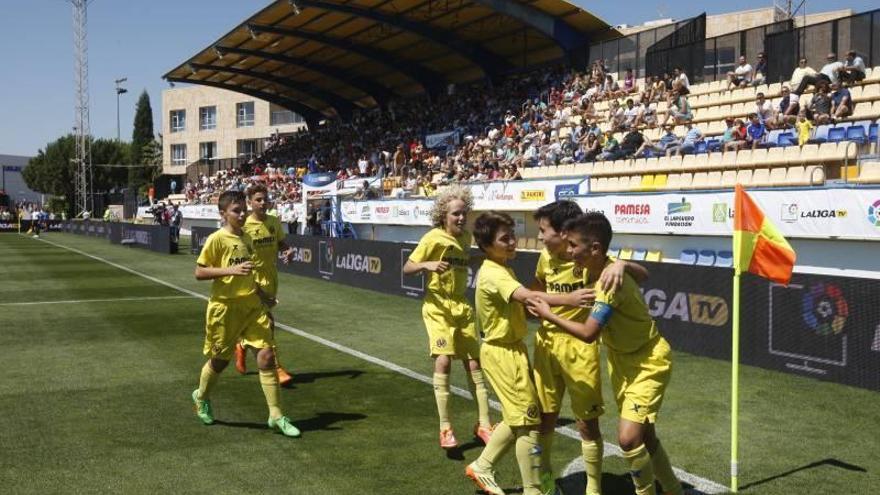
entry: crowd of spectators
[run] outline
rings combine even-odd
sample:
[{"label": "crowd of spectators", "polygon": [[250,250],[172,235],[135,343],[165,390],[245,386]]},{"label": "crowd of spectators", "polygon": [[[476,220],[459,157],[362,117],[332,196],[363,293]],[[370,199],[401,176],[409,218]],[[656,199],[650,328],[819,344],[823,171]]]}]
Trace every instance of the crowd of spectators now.
[{"label": "crowd of spectators", "polygon": [[[522,168],[624,158],[693,153],[706,139],[693,123],[694,113],[689,101],[690,83],[683,69],[645,80],[641,87],[630,69],[617,81],[599,60],[582,72],[559,68],[516,75],[497,85],[451,86],[445,95],[393,101],[384,109],[359,110],[351,120],[332,119],[315,129],[268,139],[263,153],[239,169],[227,169],[185,184],[183,191],[188,202],[209,202],[211,197],[226,189],[243,189],[254,180],[264,181],[279,204],[301,202],[301,177],[311,172],[332,172],[339,180],[378,176],[396,178],[394,194],[427,196],[444,183],[520,179]],[[802,58],[776,105],[759,92],[753,110],[746,119],[726,119],[727,129],[710,150],[726,151],[761,146],[770,129],[792,129],[801,145],[809,139],[813,127],[851,116],[854,107],[846,84],[865,78],[865,63],[851,51],[842,62],[832,53],[818,73]],[[729,89],[764,84],[768,63],[762,52],[753,66],[742,56],[736,68],[727,75]],[[425,146],[424,136],[448,132],[455,140],[434,148]],[[812,85],[817,89],[806,108],[800,108],[800,96]],[[653,142],[644,135],[644,129],[662,127],[662,137]],[[361,198],[377,193],[366,184],[358,192]],[[685,135],[675,135],[673,126],[685,126]],[[665,111],[658,111],[659,103],[666,101]]]}]

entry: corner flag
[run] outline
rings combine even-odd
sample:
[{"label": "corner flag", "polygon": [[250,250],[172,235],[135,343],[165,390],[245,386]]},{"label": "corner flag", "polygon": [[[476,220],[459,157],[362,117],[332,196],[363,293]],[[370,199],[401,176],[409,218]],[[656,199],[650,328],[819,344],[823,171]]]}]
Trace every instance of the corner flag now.
[{"label": "corner flag", "polygon": [[768,219],[748,194],[737,183],[735,192],[733,250],[734,267],[737,272],[749,272],[787,286],[790,281],[796,258],[796,254],[788,242]]}]

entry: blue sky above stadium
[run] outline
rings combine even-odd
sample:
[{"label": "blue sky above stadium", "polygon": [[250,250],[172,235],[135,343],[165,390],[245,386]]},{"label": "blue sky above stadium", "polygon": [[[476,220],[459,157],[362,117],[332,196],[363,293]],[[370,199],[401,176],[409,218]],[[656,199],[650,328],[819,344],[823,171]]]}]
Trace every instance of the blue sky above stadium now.
[{"label": "blue sky above stadium", "polygon": [[[154,0],[149,2],[93,0],[89,8],[89,31],[91,127],[96,137],[111,138],[116,137],[116,102],[114,79],[127,76],[129,93],[122,96],[120,106],[121,136],[130,140],[135,103],[140,91],[147,89],[152,102],[156,127],[161,125],[161,91],[168,87],[160,76],[227,32],[241,21],[266,5],[267,1],[197,0]],[[72,130],[74,111],[72,23],[71,6],[63,0],[30,0],[4,3],[0,26],[0,46],[4,47],[4,70],[0,82],[4,118],[0,119],[0,154],[33,155],[49,141]],[[637,24],[657,18],[685,18],[702,12],[693,4],[669,0],[614,2],[591,2],[578,0],[573,3],[593,12],[611,24]],[[770,6],[771,1],[745,0],[734,2],[707,0],[699,5],[710,14]],[[876,7],[876,0],[852,0],[844,4],[828,1],[808,2],[808,13],[847,7],[859,12]]]}]

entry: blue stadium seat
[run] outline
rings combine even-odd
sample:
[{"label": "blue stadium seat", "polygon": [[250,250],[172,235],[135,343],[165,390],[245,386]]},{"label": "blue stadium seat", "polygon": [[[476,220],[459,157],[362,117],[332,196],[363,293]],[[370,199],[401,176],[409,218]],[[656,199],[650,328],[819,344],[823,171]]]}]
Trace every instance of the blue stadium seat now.
[{"label": "blue stadium seat", "polygon": [[716,259],[716,255],[715,251],[711,250],[700,250],[696,263],[696,264],[702,266],[714,266]]},{"label": "blue stadium seat", "polygon": [[620,251],[620,247],[618,245],[617,247],[614,246],[610,247],[607,253],[608,256],[616,258],[619,256]]},{"label": "blue stadium seat", "polygon": [[733,267],[733,253],[730,251],[719,251],[716,258],[715,265],[719,267]]},{"label": "blue stadium seat", "polygon": [[708,139],[707,141],[706,139],[707,149],[709,152],[713,152],[720,151],[722,145],[722,141],[719,139]]},{"label": "blue stadium seat", "polygon": [[872,123],[869,127],[868,138],[871,142],[877,141],[878,137],[878,133],[880,133],[880,124],[876,123]]},{"label": "blue stadium seat", "polygon": [[798,143],[797,138],[793,132],[784,132],[779,135],[778,142],[779,146],[784,146],[782,147],[797,145]]},{"label": "blue stadium seat", "polygon": [[639,248],[637,248],[633,250],[632,258],[630,259],[637,261],[642,261],[646,259],[647,254],[647,250]]},{"label": "blue stadium seat", "polygon": [[809,140],[812,143],[823,143],[827,141],[829,132],[832,126],[827,124],[825,125],[821,125],[816,128],[813,138]]},{"label": "blue stadium seat", "polygon": [[828,131],[827,138],[827,142],[840,142],[846,140],[847,134],[847,130],[845,127],[837,126],[832,128]]},{"label": "blue stadium seat", "polygon": [[769,131],[765,139],[764,146],[768,147],[775,147],[779,145],[778,139],[784,130],[777,129]]},{"label": "blue stadium seat", "polygon": [[707,153],[708,151],[708,143],[705,141],[699,141],[701,142],[697,142],[694,150],[694,154],[700,154]]},{"label": "blue stadium seat", "polygon": [[686,249],[681,252],[679,261],[683,264],[694,265],[697,261],[698,254],[696,250],[690,249]]},{"label": "blue stadium seat", "polygon": [[865,127],[861,125],[853,125],[846,129],[846,140],[856,142],[860,144],[864,144],[867,140],[867,135]]}]

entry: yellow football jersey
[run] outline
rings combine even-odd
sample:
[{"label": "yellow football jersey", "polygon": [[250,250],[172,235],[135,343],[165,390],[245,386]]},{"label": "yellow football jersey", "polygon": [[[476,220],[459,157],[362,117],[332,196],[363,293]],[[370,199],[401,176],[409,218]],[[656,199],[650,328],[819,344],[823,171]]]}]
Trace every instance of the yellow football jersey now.
[{"label": "yellow football jersey", "polygon": [[256,279],[266,294],[273,297],[277,294],[278,280],[277,259],[279,250],[284,240],[284,232],[280,220],[276,216],[268,215],[264,221],[260,221],[249,215],[242,229],[252,238],[255,251]]},{"label": "yellow football jersey", "polygon": [[444,300],[464,298],[467,287],[470,255],[471,234],[467,231],[457,238],[440,228],[434,228],[424,235],[408,258],[416,264],[428,261],[447,261],[451,266],[451,270],[441,274],[426,271],[427,283],[425,297],[425,302],[442,304]]},{"label": "yellow football jersey", "polygon": [[[251,238],[246,232],[238,236],[222,228],[209,235],[197,260],[197,264],[208,267],[230,267],[248,261],[255,261],[255,252]],[[211,298],[217,300],[235,299],[253,294],[256,289],[255,272],[251,271],[250,275],[220,277],[213,280]]]},{"label": "yellow football jersey", "polygon": [[522,284],[518,282],[512,269],[486,258],[481,266],[477,279],[475,300],[478,320],[479,320],[484,341],[508,344],[520,341],[525,337],[527,330],[525,311],[523,304],[512,299],[512,295]]},{"label": "yellow football jersey", "polygon": [[[536,268],[535,277],[545,285],[545,292],[549,294],[566,294],[587,287],[588,272],[585,268],[576,274],[575,263],[571,261],[566,261],[550,255],[549,251],[545,248],[541,253]],[[585,321],[591,309],[587,308],[564,306],[553,306],[550,311],[565,319],[573,321]],[[546,320],[542,320],[540,331],[546,332],[551,331],[562,331],[556,325]]]},{"label": "yellow football jersey", "polygon": [[[628,353],[635,352],[656,338],[659,333],[655,322],[649,313],[637,283],[629,274],[625,274],[623,284],[619,289],[607,292],[603,291],[599,282],[595,282],[596,298],[590,316],[600,321],[603,325],[601,335],[602,342],[612,351],[620,353]],[[605,266],[613,262],[609,260]]]}]

